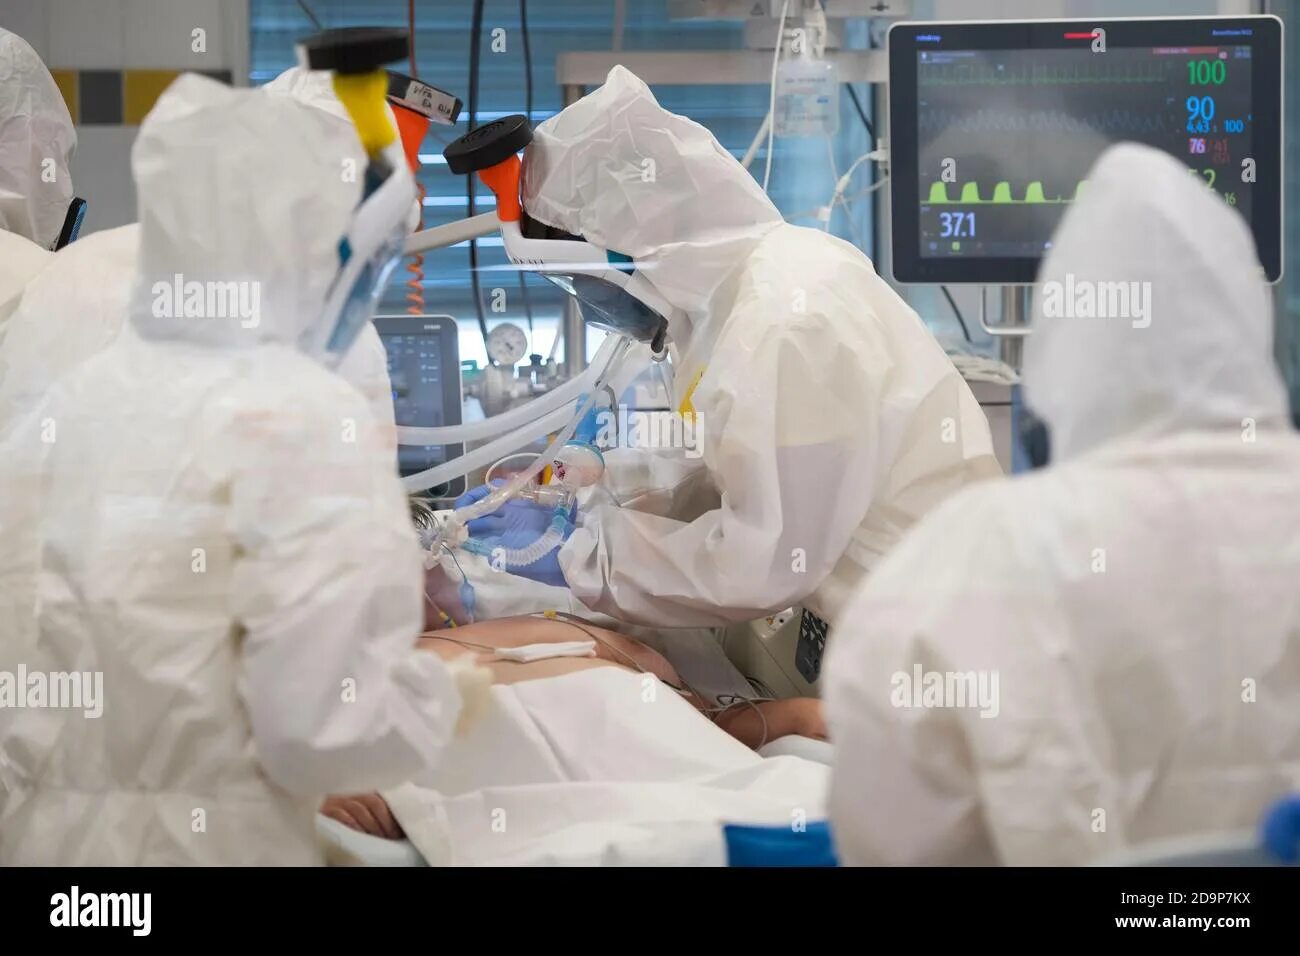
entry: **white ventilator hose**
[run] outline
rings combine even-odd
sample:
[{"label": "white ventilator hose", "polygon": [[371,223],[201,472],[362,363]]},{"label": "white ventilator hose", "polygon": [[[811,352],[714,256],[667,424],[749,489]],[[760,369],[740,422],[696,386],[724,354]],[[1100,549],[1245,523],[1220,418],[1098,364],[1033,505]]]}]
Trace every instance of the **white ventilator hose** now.
[{"label": "white ventilator hose", "polygon": [[480,468],[487,467],[501,458],[562,427],[575,414],[571,403],[554,410],[541,418],[495,439],[456,458],[420,472],[401,478],[408,493],[422,491],[447,482]]},{"label": "white ventilator hose", "polygon": [[451,426],[426,427],[418,426],[397,426],[397,444],[413,446],[465,444],[490,438],[524,427],[559,408],[569,404],[590,387],[607,368],[612,355],[617,336],[608,336],[597,351],[590,366],[580,375],[527,403],[503,413],[480,421]]},{"label": "white ventilator hose", "polygon": [[749,147],[746,151],[741,161],[742,167],[748,170],[752,163],[760,147],[767,138],[773,114],[769,111],[759,128]]},{"label": "white ventilator hose", "polygon": [[[562,406],[541,418],[450,461],[402,478],[403,485],[408,492],[423,491],[488,465],[570,422],[565,441],[572,435],[581,417],[594,401],[603,382],[618,371],[631,340],[614,336],[618,341],[609,358],[605,374],[597,378],[586,402],[576,415],[571,405]],[[548,459],[564,442],[551,446],[528,471],[530,478],[541,471]]]},{"label": "white ventilator hose", "polygon": [[[408,492],[423,491],[487,466],[563,426],[572,416],[576,426],[579,416],[575,416],[573,403],[568,403],[536,419],[465,454],[424,471],[403,477],[403,485]],[[606,382],[627,377],[624,373],[631,341],[619,336],[610,336],[611,348],[603,363],[604,367],[591,366],[599,372],[593,379],[591,393],[593,397]]]},{"label": "white ventilator hose", "polygon": [[[431,551],[436,552],[448,537],[457,538],[460,529],[472,520],[495,511],[527,486],[573,435],[579,423],[593,405],[604,382],[603,375],[568,423],[547,448],[528,469],[517,473],[508,481],[494,488],[483,498],[461,509],[457,509],[439,529],[431,545]],[[620,335],[610,362],[610,369],[616,371],[632,341]],[[484,451],[479,448],[476,453]]]},{"label": "white ventilator hose", "polygon": [[508,481],[501,485],[494,487],[490,493],[480,500],[455,511],[450,518],[452,523],[463,525],[474,519],[495,512],[507,501],[514,497],[540,473],[547,463],[553,461],[556,454],[571,438],[579,422],[596,401],[597,393],[593,392],[584,401],[549,446],[529,468],[517,473]]},{"label": "white ventilator hose", "polygon": [[500,227],[500,222],[495,212],[491,212],[413,233],[405,239],[404,255],[411,255],[449,247],[473,239],[486,237],[498,231]]}]

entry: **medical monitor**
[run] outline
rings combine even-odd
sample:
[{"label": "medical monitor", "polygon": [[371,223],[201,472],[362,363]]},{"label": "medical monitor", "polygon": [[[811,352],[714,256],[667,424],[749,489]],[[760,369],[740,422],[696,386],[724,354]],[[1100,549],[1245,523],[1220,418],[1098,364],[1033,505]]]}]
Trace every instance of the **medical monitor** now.
[{"label": "medical monitor", "polygon": [[[388,369],[392,384],[395,420],[397,425],[432,427],[460,424],[462,407],[457,325],[453,317],[434,315],[377,316],[374,321],[387,354]],[[397,454],[400,475],[407,476],[437,465],[463,454],[463,445],[407,446],[399,445]],[[433,497],[453,497],[465,492],[464,477],[430,490]]]},{"label": "medical monitor", "polygon": [[1282,23],[1272,16],[1198,18],[899,23],[889,33],[892,272],[900,283],[1032,283],[1058,222],[1086,187],[1086,173],[1108,145],[1133,140],[1167,152],[1246,218],[1267,278],[1276,282],[1282,270]]}]

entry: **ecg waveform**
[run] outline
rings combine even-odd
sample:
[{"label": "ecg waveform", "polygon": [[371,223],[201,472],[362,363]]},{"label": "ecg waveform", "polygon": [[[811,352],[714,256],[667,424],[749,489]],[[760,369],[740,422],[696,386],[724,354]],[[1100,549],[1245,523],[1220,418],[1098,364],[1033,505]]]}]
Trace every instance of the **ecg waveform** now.
[{"label": "ecg waveform", "polygon": [[918,129],[920,133],[1008,133],[1030,132],[1039,133],[1102,133],[1111,138],[1154,134],[1179,129],[1179,124],[1162,114],[1140,114],[1124,109],[1115,109],[1079,116],[1055,110],[1028,110],[1014,113],[1002,110],[983,109],[972,112],[937,109],[922,111],[918,117]]},{"label": "ecg waveform", "polygon": [[1072,197],[1049,198],[1045,196],[1041,181],[1033,181],[1028,184],[1023,198],[1018,199],[1013,197],[1010,182],[1003,181],[995,184],[991,198],[987,199],[982,198],[978,182],[967,182],[960,187],[959,199],[954,200],[949,197],[946,183],[936,182],[931,184],[927,203],[932,204],[1048,204],[1067,203],[1081,198],[1086,182],[1079,181]]},{"label": "ecg waveform", "polygon": [[982,59],[946,63],[924,62],[918,74],[918,82],[921,87],[932,85],[1051,86],[1069,85],[1126,84],[1156,85],[1166,83],[1170,77],[1170,63],[1163,61],[1126,61],[1118,64],[1102,56],[1088,56],[1086,60],[1059,64],[1025,63],[1018,66],[991,63]]}]

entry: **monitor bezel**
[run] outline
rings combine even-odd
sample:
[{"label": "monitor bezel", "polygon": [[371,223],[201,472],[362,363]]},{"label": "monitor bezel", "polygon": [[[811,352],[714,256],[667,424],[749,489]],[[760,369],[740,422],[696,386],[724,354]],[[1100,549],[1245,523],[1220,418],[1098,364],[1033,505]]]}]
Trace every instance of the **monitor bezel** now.
[{"label": "monitor bezel", "polygon": [[[941,43],[926,42],[924,49],[1004,49],[1065,47],[1082,41],[1067,41],[1063,34],[1105,29],[1107,47],[1190,45],[1208,42],[1207,29],[1252,28],[1252,35],[1239,38],[1252,47],[1252,98],[1256,105],[1253,158],[1257,161],[1251,228],[1266,280],[1272,284],[1282,279],[1284,258],[1282,210],[1283,187],[1283,24],[1275,15],[1238,16],[1030,20],[901,22],[892,26],[888,35],[891,271],[895,281],[904,284],[1033,284],[1042,257],[923,257],[920,253],[918,143],[916,114],[899,110],[898,104],[917,101],[917,36],[942,31]],[[912,215],[899,215],[901,209],[914,209]]]},{"label": "monitor bezel", "polygon": [[[447,425],[458,425],[462,423],[462,378],[459,354],[459,330],[455,318],[449,315],[399,315],[375,315],[373,322],[386,349],[385,337],[392,335],[434,335],[438,337],[444,372],[454,370],[454,375],[443,375],[443,406]],[[439,494],[429,496],[439,498],[455,498],[465,493],[466,477],[462,476],[438,487]],[[444,446],[447,461],[461,456],[465,453],[463,443]],[[409,472],[402,472],[398,461],[399,472],[404,478]]]}]

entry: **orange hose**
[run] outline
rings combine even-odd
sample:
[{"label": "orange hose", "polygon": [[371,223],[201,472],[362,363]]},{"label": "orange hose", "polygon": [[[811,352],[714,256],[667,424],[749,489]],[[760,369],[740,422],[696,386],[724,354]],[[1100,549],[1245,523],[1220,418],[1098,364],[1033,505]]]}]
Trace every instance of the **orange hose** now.
[{"label": "orange hose", "polygon": [[[424,201],[427,191],[423,182],[419,180],[420,162],[418,152],[430,125],[429,118],[397,102],[390,101],[406,159],[413,174],[417,177],[419,202],[419,223],[416,229],[424,229]],[[410,276],[406,282],[407,313],[411,315],[422,315],[426,313],[423,286],[423,254],[418,253],[410,257],[405,267]]]},{"label": "orange hose", "polygon": [[521,162],[517,156],[512,155],[502,162],[479,172],[478,176],[495,194],[497,202],[497,217],[502,222],[518,222],[522,213],[519,198],[519,186],[521,171]]},{"label": "orange hose", "polygon": [[[405,284],[408,290],[406,296],[407,306],[407,313],[411,315],[425,315],[425,302],[423,288],[424,273],[422,269],[424,258],[422,253],[415,253],[409,260],[405,268],[412,275]],[[424,182],[418,181],[419,197],[419,224],[417,229],[423,229],[424,221],[424,200],[427,192]]]}]

